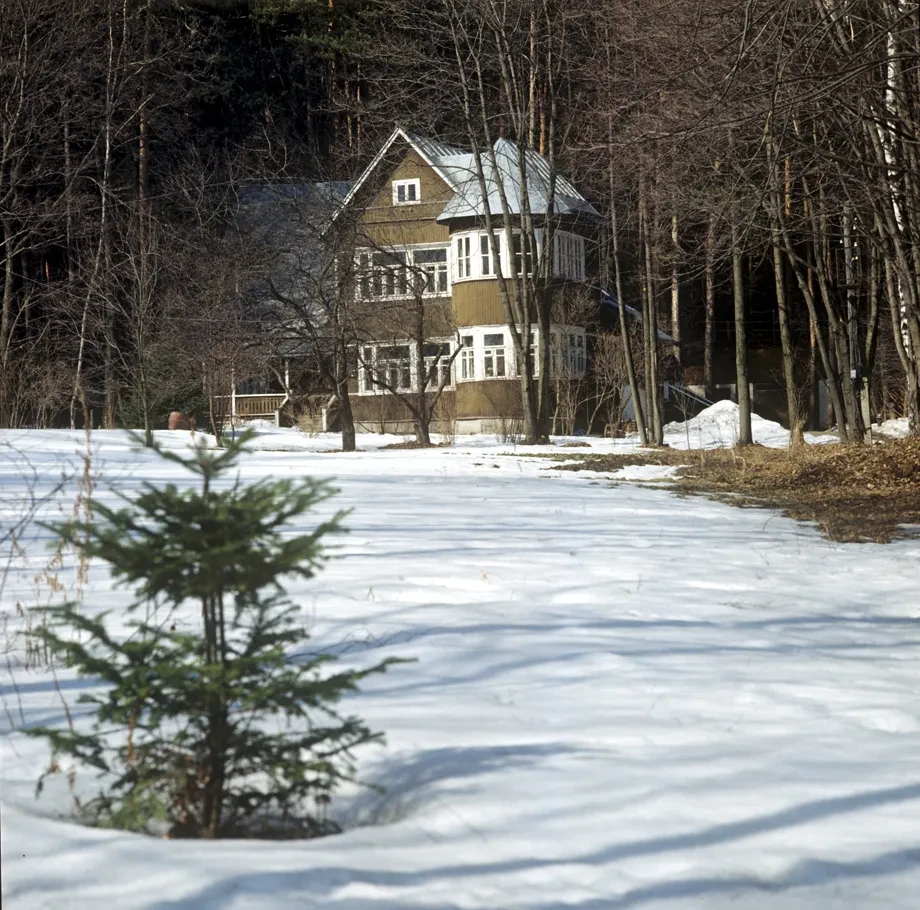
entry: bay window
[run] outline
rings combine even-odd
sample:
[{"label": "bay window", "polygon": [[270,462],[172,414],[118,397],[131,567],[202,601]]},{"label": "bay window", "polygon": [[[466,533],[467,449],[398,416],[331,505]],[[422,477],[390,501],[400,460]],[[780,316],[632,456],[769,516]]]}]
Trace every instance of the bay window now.
[{"label": "bay window", "polygon": [[462,279],[471,277],[471,237],[461,237],[457,239],[457,277]]},{"label": "bay window", "polygon": [[462,380],[471,380],[475,379],[475,358],[474,341],[473,336],[462,336],[461,343],[462,348],[460,356],[460,372]]},{"label": "bay window", "polygon": [[569,333],[569,366],[571,371],[576,375],[582,375],[585,371],[585,336],[579,332],[577,333]]},{"label": "bay window", "polygon": [[484,367],[484,374],[486,378],[504,377],[506,373],[505,342],[503,332],[483,335],[484,351],[483,363]]},{"label": "bay window", "polygon": [[515,264],[515,274],[518,276],[531,275],[533,268],[533,252],[531,248],[531,236],[518,233],[513,234],[513,248]]},{"label": "bay window", "polygon": [[[496,273],[495,263],[493,259],[492,248],[490,238],[488,234],[480,234],[481,271],[482,276],[490,276]],[[501,246],[500,241],[500,236],[496,235],[495,239],[497,247],[499,251],[499,259]]]}]

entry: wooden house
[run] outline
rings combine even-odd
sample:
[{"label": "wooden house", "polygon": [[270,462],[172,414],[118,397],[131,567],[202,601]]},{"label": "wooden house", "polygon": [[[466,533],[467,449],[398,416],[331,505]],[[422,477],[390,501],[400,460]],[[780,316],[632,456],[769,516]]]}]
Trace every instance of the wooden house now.
[{"label": "wooden house", "polygon": [[[521,412],[521,386],[498,277],[522,276],[529,258],[521,238],[522,181],[526,186],[540,256],[551,178],[549,162],[532,150],[525,153],[526,180],[521,181],[519,151],[513,142],[500,138],[494,145],[495,169],[487,162],[480,175],[470,151],[411,134],[398,127],[350,189],[339,212],[351,211],[357,222],[354,291],[361,315],[361,337],[353,382],[352,406],[357,426],[367,430],[411,431],[411,415],[399,397],[416,389],[419,370],[439,392],[435,424],[448,422],[458,432],[496,431]],[[598,299],[591,239],[597,229],[598,213],[568,181],[557,175],[552,210],[554,221],[552,283],[554,292],[579,290]],[[574,370],[586,370],[587,330],[586,324],[552,323],[552,352]],[[484,215],[488,204],[500,253],[495,257]],[[511,244],[502,225],[503,210],[511,213]],[[424,345],[414,343],[423,331]],[[484,199],[481,178],[489,196]]]}]

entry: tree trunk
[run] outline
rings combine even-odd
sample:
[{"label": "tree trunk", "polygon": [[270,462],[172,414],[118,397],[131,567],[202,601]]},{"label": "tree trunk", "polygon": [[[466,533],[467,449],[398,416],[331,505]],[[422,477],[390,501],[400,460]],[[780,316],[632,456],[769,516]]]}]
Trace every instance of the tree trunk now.
[{"label": "tree trunk", "polygon": [[775,225],[772,229],[773,251],[773,261],[783,366],[783,375],[786,394],[787,414],[791,436],[790,445],[796,447],[804,442],[802,423],[799,411],[798,391],[795,380],[793,347],[788,317],[788,301],[782,250],[780,246],[779,232]]},{"label": "tree trunk", "polygon": [[[640,445],[644,446],[648,445],[648,435],[646,430],[644,410],[637,376],[632,348],[630,330],[626,315],[620,258],[617,215],[612,184],[611,186],[611,218],[612,250],[620,330],[623,341],[624,353],[631,397]],[[611,185],[613,179],[613,160],[611,148],[610,170]]]},{"label": "tree trunk", "polygon": [[415,423],[416,427],[416,442],[422,446],[431,446],[430,425],[431,416],[429,412],[427,396],[428,372],[426,368],[424,354],[425,338],[424,303],[420,291],[416,301],[415,314],[416,385]]},{"label": "tree trunk", "polygon": [[713,372],[714,342],[715,269],[714,265],[715,253],[715,239],[716,221],[715,216],[711,214],[706,239],[705,268],[705,300],[704,304],[705,314],[704,343],[704,375],[705,397],[710,401],[714,399],[715,393],[715,385]]},{"label": "tree trunk", "polygon": [[342,426],[341,432],[342,436],[342,452],[352,452],[356,450],[356,432],[347,377],[340,380],[337,384],[337,392],[339,404],[339,414]]},{"label": "tree trunk", "polygon": [[537,295],[537,335],[532,346],[535,352],[534,381],[537,386],[538,418],[540,442],[548,442],[552,431],[553,421],[553,399],[551,379],[551,361],[550,357],[552,306],[551,290],[543,286]]},{"label": "tree trunk", "polygon": [[8,221],[4,220],[2,225],[4,242],[4,277],[2,301],[2,310],[0,310],[0,367],[5,368],[8,358],[11,344],[13,313],[14,258],[12,244],[12,230]]},{"label": "tree trunk", "polygon": [[681,354],[680,296],[679,277],[679,264],[680,252],[678,215],[674,213],[671,220],[671,237],[672,247],[671,254],[673,258],[671,273],[671,336],[674,342],[674,354],[679,365],[682,359]]},{"label": "tree trunk", "polygon": [[752,415],[750,389],[748,375],[747,346],[743,264],[743,254],[737,226],[733,218],[731,230],[735,340],[735,357],[737,400],[739,411],[739,445],[749,445],[753,444],[752,429]]},{"label": "tree trunk", "polygon": [[659,446],[663,444],[663,424],[661,412],[658,373],[658,337],[653,258],[651,243],[651,231],[643,183],[640,187],[640,220],[642,227],[644,253],[645,283],[643,328],[645,343],[646,363],[645,367],[647,404],[650,420],[650,435],[652,443]]}]

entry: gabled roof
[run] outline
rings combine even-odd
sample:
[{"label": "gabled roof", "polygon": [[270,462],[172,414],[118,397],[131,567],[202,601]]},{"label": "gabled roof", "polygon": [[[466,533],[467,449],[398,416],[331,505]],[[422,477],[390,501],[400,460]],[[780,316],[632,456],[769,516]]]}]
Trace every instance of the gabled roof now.
[{"label": "gabled roof", "polygon": [[440,142],[411,134],[407,132],[401,127],[396,128],[358,179],[353,183],[349,192],[342,201],[341,208],[345,208],[351,201],[384,158],[397,139],[402,139],[418,152],[423,159],[449,186],[453,186],[452,182],[439,166],[439,162],[445,158],[464,154],[463,150]]},{"label": "gabled roof", "polygon": [[[474,155],[466,150],[407,132],[398,126],[373,160],[354,184],[341,205],[345,208],[376,168],[397,139],[406,141],[453,191],[453,195],[437,219],[441,223],[457,218],[482,216],[485,211]],[[489,154],[482,157],[490,214],[501,215],[499,187],[503,188],[512,214],[520,214],[522,191],[519,166],[520,152],[515,142],[500,138],[494,144],[496,168],[492,167]],[[531,214],[546,214],[551,180],[551,168],[546,158],[533,150],[525,150],[526,178]],[[599,217],[597,211],[564,177],[556,174],[554,208],[556,214],[583,214],[593,218]]]}]

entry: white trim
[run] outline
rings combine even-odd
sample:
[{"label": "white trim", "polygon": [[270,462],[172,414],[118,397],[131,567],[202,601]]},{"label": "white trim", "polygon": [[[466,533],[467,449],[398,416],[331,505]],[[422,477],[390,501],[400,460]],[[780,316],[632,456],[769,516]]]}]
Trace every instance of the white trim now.
[{"label": "white trim", "polygon": [[[451,247],[443,243],[427,243],[387,249],[377,249],[369,247],[360,247],[355,250],[355,278],[354,285],[355,299],[364,301],[406,299],[415,299],[415,293],[408,288],[408,273],[405,293],[384,294],[378,295],[369,294],[365,297],[362,293],[362,283],[373,281],[373,257],[378,254],[395,256],[399,254],[405,257],[406,267],[410,266],[414,269],[423,267],[415,264],[415,253],[436,250],[445,252],[444,266],[446,277],[446,289],[430,292],[426,290],[422,292],[422,298],[443,298],[451,295],[453,273],[451,265]],[[361,257],[369,257],[366,265],[361,264]],[[392,268],[397,268],[395,261]]]},{"label": "white trim", "polygon": [[[376,364],[378,350],[385,348],[407,347],[409,351],[408,357],[410,373],[410,381],[408,387],[396,389],[401,394],[415,394],[419,373],[419,365],[417,357],[416,341],[403,339],[397,341],[377,341],[361,343],[359,348],[372,350],[374,363]],[[364,363],[363,352],[357,373],[358,381],[357,395],[364,397],[382,396],[392,394],[387,388],[377,385],[367,390],[367,369]],[[456,337],[426,338],[424,345],[446,345],[449,349],[446,359],[442,359],[439,365],[439,369],[453,353],[456,345]],[[450,366],[451,371],[450,382],[444,386],[445,391],[456,389],[458,363],[456,359]],[[429,386],[428,391],[436,393],[440,384],[440,374],[436,377],[437,383]]]},{"label": "white trim", "polygon": [[[397,206],[416,205],[422,202],[421,195],[420,178],[408,178],[406,179],[398,179],[392,181],[392,205]],[[398,192],[400,188],[407,188],[413,187],[415,191],[415,198],[409,199],[409,192],[405,193],[406,198],[401,201],[398,198]]]},{"label": "white trim", "polygon": [[[455,362],[454,384],[473,381],[500,381],[520,378],[518,369],[517,356],[507,323],[459,327],[457,333],[462,343],[463,338],[470,337],[474,340],[472,345],[474,372],[473,376],[463,377],[463,352]],[[557,372],[554,366],[560,356],[564,357],[570,375],[583,375],[587,368],[587,332],[584,327],[555,324],[551,325],[551,343],[550,364],[551,372]],[[500,333],[504,335],[505,376],[485,376],[485,336]],[[538,325],[533,325],[531,331],[533,348],[536,349],[540,332]],[[576,343],[570,347],[569,335],[576,336]],[[534,363],[534,376],[539,375],[539,363]],[[583,361],[579,361],[578,351],[582,351]],[[564,339],[565,345],[558,343]]]},{"label": "white trim", "polygon": [[[553,276],[574,281],[584,281],[586,273],[586,249],[585,238],[581,235],[566,231],[555,231],[553,238],[554,255],[553,270]],[[575,264],[577,274],[569,274],[565,267],[567,259]],[[574,254],[574,261],[568,254]],[[564,246],[569,248],[564,250]],[[563,256],[564,251],[567,255]]]},{"label": "white trim", "polygon": [[[499,272],[498,265],[500,264],[501,274],[506,280],[522,277],[517,275],[513,247],[513,239],[510,250],[504,229],[494,231],[500,254],[497,262],[491,250],[491,240],[487,231],[478,230],[460,231],[451,234],[451,245],[450,249],[451,267],[450,271],[452,283],[468,281],[497,280]],[[457,241],[462,240],[469,240],[470,248],[470,268],[467,274],[460,276],[457,249]],[[532,271],[536,267],[543,250],[543,229],[535,231],[537,244],[536,259],[532,260]],[[489,262],[492,272],[483,271],[482,243],[487,237],[489,244]],[[520,236],[523,232],[519,229],[514,229],[511,236]]]}]

